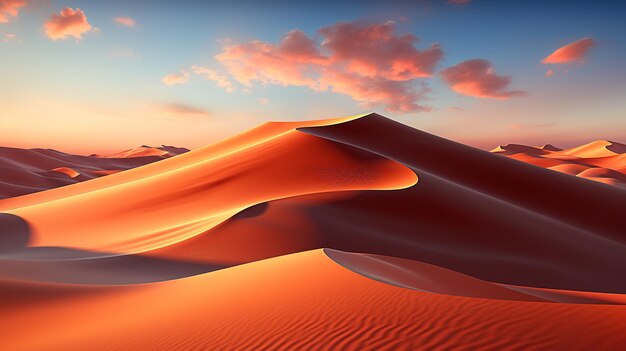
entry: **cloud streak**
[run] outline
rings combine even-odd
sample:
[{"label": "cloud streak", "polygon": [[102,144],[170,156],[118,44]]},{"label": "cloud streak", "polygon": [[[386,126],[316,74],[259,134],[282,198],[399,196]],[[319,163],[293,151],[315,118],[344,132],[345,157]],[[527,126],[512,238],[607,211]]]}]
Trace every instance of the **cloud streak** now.
[{"label": "cloud streak", "polygon": [[82,39],[82,35],[92,30],[92,27],[88,21],[84,12],[80,8],[74,9],[67,7],[62,10],[59,14],[53,14],[44,25],[45,31],[48,37],[53,40],[64,39],[68,37],[73,37],[78,40]]},{"label": "cloud streak", "polygon": [[161,78],[161,82],[165,85],[171,86],[172,85],[177,85],[184,84],[188,81],[189,77],[189,73],[183,70],[182,71],[169,74]]},{"label": "cloud streak", "polygon": [[365,106],[384,106],[386,110],[394,112],[413,112],[427,110],[421,103],[427,90],[423,84],[416,84],[417,79],[431,77],[443,54],[442,50],[436,43],[425,49],[416,49],[418,39],[412,35],[397,35],[393,22],[375,23],[353,22],[341,22],[318,30],[322,40],[320,45],[301,31],[295,30],[288,33],[276,44],[257,40],[239,44],[227,44],[216,58],[227,70],[234,80],[248,87],[255,83],[305,87],[319,91],[330,91],[346,95]]},{"label": "cloud streak", "polygon": [[113,21],[123,26],[130,27],[136,27],[137,23],[136,22],[133,18],[127,17],[117,17],[113,18]]},{"label": "cloud streak", "polygon": [[506,99],[512,97],[526,95],[521,91],[517,91],[507,90],[511,82],[511,78],[507,76],[498,76],[488,60],[478,59],[472,59],[460,63],[456,65],[443,70],[441,73],[442,80],[449,85],[451,89],[460,94],[480,98],[487,98]]},{"label": "cloud streak", "polygon": [[226,76],[208,68],[202,66],[192,65],[192,70],[195,74],[199,75],[208,80],[215,81],[218,86],[226,91],[230,93],[235,91],[235,88],[231,81]]},{"label": "cloud streak", "polygon": [[11,19],[17,17],[19,12],[19,9],[26,6],[26,0],[0,0],[0,23],[5,23],[10,22]]},{"label": "cloud streak", "polygon": [[595,45],[595,41],[591,37],[587,37],[574,42],[559,48],[540,62],[546,64],[556,64],[579,63],[584,63],[586,59],[586,56],[591,48]]},{"label": "cloud streak", "polygon": [[204,109],[189,105],[181,103],[162,103],[160,104],[156,104],[156,107],[163,111],[168,113],[179,116],[207,116],[211,113]]}]

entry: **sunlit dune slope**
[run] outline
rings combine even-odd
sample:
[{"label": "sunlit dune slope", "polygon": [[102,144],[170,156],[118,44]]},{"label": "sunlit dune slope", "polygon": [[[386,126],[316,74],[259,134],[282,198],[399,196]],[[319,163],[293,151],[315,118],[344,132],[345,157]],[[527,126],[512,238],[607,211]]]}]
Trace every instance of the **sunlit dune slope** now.
[{"label": "sunlit dune slope", "polygon": [[[535,349],[602,350],[619,349],[626,341],[626,336],[621,332],[626,310],[623,306],[571,304],[463,297],[422,292],[376,281],[340,266],[353,259],[340,252],[330,252],[331,260],[321,249],[275,258],[198,276],[155,284],[114,287],[91,287],[3,281],[1,306],[12,317],[0,319],[3,347],[12,350],[107,350],[111,349],[144,350],[204,349],[219,350],[363,350],[467,349],[500,350]],[[428,290],[434,285],[446,287],[448,276],[440,271],[431,281],[418,283]]]},{"label": "sunlit dune slope", "polygon": [[[244,138],[243,145],[234,152],[221,153],[214,156],[214,148],[196,150],[172,159],[176,163],[175,168],[165,160],[150,169],[137,169],[139,178],[128,181],[130,171],[70,187],[56,189],[52,192],[31,195],[25,200],[38,203],[25,206],[19,204],[21,199],[9,199],[0,204],[7,212],[25,219],[33,229],[28,246],[64,246],[78,249],[112,253],[129,253],[142,252],[180,241],[210,228],[249,206],[270,200],[312,193],[364,189],[396,189],[413,185],[417,180],[415,173],[398,163],[356,148],[302,133],[280,124],[261,130],[250,145]],[[56,215],[59,211],[72,214],[71,218]]]},{"label": "sunlit dune slope", "polygon": [[606,140],[599,140],[584,145],[563,150],[548,144],[540,148],[513,144],[498,147],[492,150],[493,153],[504,155],[511,158],[538,166],[586,179],[620,187],[626,188],[626,145]]}]

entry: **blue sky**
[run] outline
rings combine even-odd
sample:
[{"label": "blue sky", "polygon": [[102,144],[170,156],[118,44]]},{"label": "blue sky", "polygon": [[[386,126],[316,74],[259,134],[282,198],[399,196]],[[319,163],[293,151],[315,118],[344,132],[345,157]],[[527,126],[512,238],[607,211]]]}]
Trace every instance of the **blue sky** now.
[{"label": "blue sky", "polygon": [[[255,2],[155,1],[53,1],[49,3],[31,1],[6,23],[0,23],[0,54],[1,60],[0,137],[10,145],[24,147],[50,147],[85,153],[119,150],[147,143],[199,147],[269,120],[294,120],[352,115],[374,110],[420,129],[484,148],[512,142],[535,144],[547,142],[566,145],[603,138],[624,142],[626,127],[624,112],[626,105],[626,26],[622,18],[626,7],[614,1],[598,2],[512,2],[475,0],[461,6],[443,1],[382,2],[267,2],[262,5]],[[444,56],[438,61],[432,78],[416,80],[416,84],[427,84],[429,91],[421,102],[432,111],[385,111],[385,104],[370,106],[348,94],[258,81],[246,88],[214,56],[221,53],[226,45],[235,45],[257,40],[276,45],[287,32],[297,29],[321,44],[320,28],[355,21],[378,23],[392,21],[397,35],[412,34],[419,38],[416,48],[423,51],[433,43],[440,43]],[[439,71],[471,59],[487,60],[497,75],[512,77],[508,89],[523,90],[527,96],[498,99],[461,95],[440,78]],[[42,26],[52,15],[67,7],[82,10],[93,29],[80,37],[50,40]],[[550,67],[539,62],[556,49],[586,37],[592,37],[596,44],[584,58],[584,62]],[[165,86],[160,79],[170,73],[189,70],[192,65],[205,66],[227,77],[239,89],[231,93],[192,73],[185,84]],[[187,106],[207,113],[182,116],[160,108],[166,105]],[[119,16],[135,19],[137,26],[130,28],[112,21]],[[544,76],[549,68],[558,69],[553,77]]]}]

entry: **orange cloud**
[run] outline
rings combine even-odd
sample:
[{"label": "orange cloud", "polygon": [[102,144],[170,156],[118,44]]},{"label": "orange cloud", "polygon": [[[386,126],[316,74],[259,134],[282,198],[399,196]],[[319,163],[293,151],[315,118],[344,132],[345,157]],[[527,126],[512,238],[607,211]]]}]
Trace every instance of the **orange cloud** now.
[{"label": "orange cloud", "polygon": [[595,42],[591,37],[587,37],[577,41],[564,46],[556,50],[551,54],[542,60],[542,63],[547,64],[560,64],[571,63],[575,62],[584,63],[587,54],[591,47],[595,46]]},{"label": "orange cloud", "polygon": [[26,0],[0,0],[0,23],[5,23],[9,22],[11,18],[17,17],[20,8],[26,6]]},{"label": "orange cloud", "polygon": [[321,91],[327,90],[348,95],[356,101],[366,106],[381,105],[390,111],[413,112],[428,109],[419,104],[427,89],[413,83],[416,79],[430,77],[443,54],[438,44],[423,50],[416,49],[417,38],[412,35],[396,35],[393,22],[368,24],[361,22],[342,22],[320,29],[319,34],[324,38],[320,46],[301,31],[295,30],[287,33],[277,45],[257,40],[246,43],[225,46],[222,53],[216,55],[216,59],[224,65],[233,78],[244,85],[251,87],[254,82],[287,86],[302,86]]},{"label": "orange cloud", "polygon": [[128,27],[134,27],[136,26],[136,22],[133,18],[127,17],[116,17],[112,19],[119,24]]},{"label": "orange cloud", "polygon": [[455,91],[461,94],[481,98],[491,98],[504,99],[525,94],[520,91],[506,91],[511,82],[511,78],[506,76],[498,76],[488,61],[480,59],[472,59],[460,63],[444,70],[441,73],[443,80]]},{"label": "orange cloud", "polygon": [[165,76],[161,78],[161,82],[166,85],[174,85],[183,84],[187,82],[189,78],[189,73],[183,70],[183,71],[172,73]]},{"label": "orange cloud", "polygon": [[235,91],[235,88],[229,79],[224,75],[220,74],[217,72],[208,68],[200,66],[196,66],[192,66],[192,70],[195,74],[199,75],[208,80],[211,80],[216,82],[218,86],[230,93],[231,92]]},{"label": "orange cloud", "polygon": [[92,27],[89,23],[85,14],[82,10],[78,8],[75,10],[68,7],[62,10],[59,14],[54,14],[45,22],[44,26],[47,36],[53,40],[64,39],[71,36],[78,40],[82,39],[82,34],[91,31]]}]

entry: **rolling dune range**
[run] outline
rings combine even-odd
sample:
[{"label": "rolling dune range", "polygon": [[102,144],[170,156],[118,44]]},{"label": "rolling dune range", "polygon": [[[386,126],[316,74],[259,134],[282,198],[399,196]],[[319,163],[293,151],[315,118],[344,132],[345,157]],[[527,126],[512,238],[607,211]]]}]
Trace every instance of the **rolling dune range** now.
[{"label": "rolling dune range", "polygon": [[494,153],[499,154],[518,160],[542,167],[583,178],[621,187],[626,189],[626,145],[608,140],[598,140],[579,146],[563,150],[550,144],[539,147],[511,144],[504,146],[499,146],[491,151]]},{"label": "rolling dune range", "polygon": [[[615,349],[626,343],[622,325],[626,320],[626,230],[624,189],[519,162],[519,152],[500,150],[517,161],[466,146],[396,123],[376,114],[320,121],[268,123],[222,142],[104,177],[0,201],[0,302],[7,315],[0,320],[0,339],[5,350],[149,349],[282,350],[543,349]],[[594,145],[569,156],[592,158],[606,170],[621,158],[597,153]],[[621,157],[619,144],[601,146]],[[538,160],[562,160],[536,156]]]},{"label": "rolling dune range", "polygon": [[82,156],[69,154],[51,149],[23,149],[4,147],[0,147],[0,199],[28,194],[95,178],[140,166],[189,151],[186,149],[167,146],[151,147],[145,145],[109,156],[99,155]]}]

